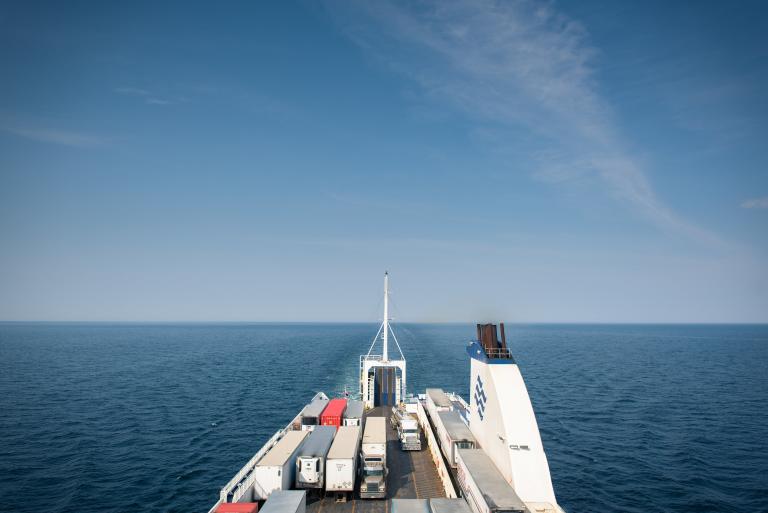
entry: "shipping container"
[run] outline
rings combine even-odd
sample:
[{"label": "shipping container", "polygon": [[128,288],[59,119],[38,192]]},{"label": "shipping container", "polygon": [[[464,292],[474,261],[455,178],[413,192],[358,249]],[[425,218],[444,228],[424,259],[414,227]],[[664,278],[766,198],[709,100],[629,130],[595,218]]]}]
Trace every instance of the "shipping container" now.
[{"label": "shipping container", "polygon": [[348,400],[346,409],[344,413],[343,425],[348,426],[362,426],[362,421],[364,410],[364,405],[363,401],[357,400]]},{"label": "shipping container", "polygon": [[296,459],[296,469],[295,484],[296,488],[323,488],[327,455],[336,433],[336,428],[332,426],[316,426],[314,430],[308,435],[300,450],[298,451]]},{"label": "shipping container", "polygon": [[254,467],[255,478],[254,489],[254,496],[259,499],[266,499],[274,490],[288,490],[293,486],[295,475],[295,468],[296,456],[309,433],[305,431],[288,431]]},{"label": "shipping container", "polygon": [[326,459],[326,491],[342,494],[354,491],[357,472],[357,462],[360,445],[360,436],[361,430],[360,426],[341,426],[338,431]]},{"label": "shipping container", "polygon": [[318,398],[314,400],[302,410],[301,417],[301,430],[312,430],[315,426],[320,424],[320,417],[330,401],[328,399]]},{"label": "shipping container", "polygon": [[528,512],[526,506],[516,493],[512,486],[508,483],[488,456],[480,449],[457,449],[457,478],[463,493],[472,509],[476,513]]},{"label": "shipping container", "polygon": [[456,453],[459,448],[464,449],[472,449],[476,447],[476,441],[468,426],[457,411],[441,411],[437,413],[435,425],[441,449],[451,467],[455,468],[457,463]]},{"label": "shipping container", "polygon": [[321,415],[319,424],[325,426],[333,426],[337,427],[341,426],[342,420],[347,403],[347,400],[342,398],[337,398],[332,400],[331,400],[324,410]]},{"label": "shipping container", "polygon": [[306,513],[306,490],[280,490],[272,493],[262,508],[261,513]]},{"label": "shipping container", "polygon": [[430,513],[429,502],[427,499],[392,499],[390,509],[391,513]]},{"label": "shipping container", "polygon": [[258,510],[258,503],[221,503],[216,509],[216,513],[256,513]]},{"label": "shipping container", "polygon": [[447,498],[434,498],[429,499],[431,512],[434,513],[472,513],[472,512],[466,500],[462,498],[455,499]]},{"label": "shipping container", "polygon": [[386,448],[386,419],[382,417],[366,417],[361,450],[361,474],[360,497],[365,499],[370,498],[386,498],[386,490],[387,461]]},{"label": "shipping container", "polygon": [[426,409],[433,421],[439,411],[450,411],[453,407],[452,403],[442,389],[438,388],[426,388]]}]

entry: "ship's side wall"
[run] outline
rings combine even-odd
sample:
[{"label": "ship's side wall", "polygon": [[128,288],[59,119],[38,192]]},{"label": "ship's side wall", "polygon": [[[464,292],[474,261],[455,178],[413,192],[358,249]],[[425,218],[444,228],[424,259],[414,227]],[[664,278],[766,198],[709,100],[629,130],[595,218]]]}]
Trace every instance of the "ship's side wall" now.
[{"label": "ship's side wall", "polygon": [[470,351],[471,361],[470,406],[470,429],[482,447],[524,502],[542,502],[556,504],[547,460],[543,448],[536,420],[527,390],[518,366],[510,360],[497,364],[474,356]]}]

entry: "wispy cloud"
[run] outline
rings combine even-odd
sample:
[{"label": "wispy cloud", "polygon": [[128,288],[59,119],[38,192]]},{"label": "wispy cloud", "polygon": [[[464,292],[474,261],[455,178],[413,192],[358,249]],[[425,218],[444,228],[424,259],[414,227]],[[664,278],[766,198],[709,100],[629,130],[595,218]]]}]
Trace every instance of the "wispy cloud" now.
[{"label": "wispy cloud", "polygon": [[[663,228],[709,242],[717,241],[715,236],[681,218],[656,196],[642,164],[623,139],[611,107],[601,94],[596,77],[596,57],[600,52],[590,44],[586,30],[577,22],[558,12],[552,4],[529,1],[505,2],[465,0],[448,0],[399,6],[386,2],[349,6],[332,3],[330,9],[349,36],[364,48],[382,59],[395,69],[413,78],[429,96],[448,103],[483,123],[519,130],[526,134],[526,149],[536,168],[531,171],[536,178],[558,182],[578,179],[588,174],[599,177],[611,195]],[[522,145],[512,138],[500,143],[514,147]]]},{"label": "wispy cloud", "polygon": [[741,208],[752,209],[768,209],[768,196],[763,197],[744,200],[741,204]]},{"label": "wispy cloud", "polygon": [[152,105],[168,105],[182,103],[188,100],[185,98],[168,96],[166,95],[160,95],[146,89],[131,87],[119,87],[114,90],[114,92],[122,95],[134,97],[143,100],[145,104]]},{"label": "wispy cloud", "polygon": [[107,144],[108,140],[104,137],[68,131],[19,127],[2,127],[0,130],[22,137],[43,142],[73,147],[86,148],[97,147]]}]

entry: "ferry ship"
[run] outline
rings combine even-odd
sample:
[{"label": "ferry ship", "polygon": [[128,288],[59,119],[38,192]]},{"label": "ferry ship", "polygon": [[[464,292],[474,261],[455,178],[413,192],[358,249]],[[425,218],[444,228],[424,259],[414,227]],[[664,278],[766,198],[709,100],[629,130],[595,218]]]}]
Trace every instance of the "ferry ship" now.
[{"label": "ferry ship", "polygon": [[[321,392],[316,394],[288,425],[276,432],[223,488],[209,513],[391,513],[565,513],[556,501],[548,465],[531,402],[519,368],[506,342],[504,325],[485,324],[477,324],[477,337],[466,345],[471,375],[468,404],[459,394],[432,387],[416,395],[407,394],[407,365],[389,317],[389,274],[384,275],[384,318],[366,354],[360,356],[359,391],[334,399]],[[389,353],[391,340],[396,353]]]}]

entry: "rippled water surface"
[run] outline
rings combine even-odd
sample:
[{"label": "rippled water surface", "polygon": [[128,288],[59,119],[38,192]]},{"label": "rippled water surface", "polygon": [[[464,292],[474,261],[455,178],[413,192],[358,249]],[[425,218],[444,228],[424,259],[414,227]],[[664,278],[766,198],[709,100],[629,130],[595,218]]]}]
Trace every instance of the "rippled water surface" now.
[{"label": "rippled water surface", "polygon": [[[216,499],[219,489],[278,428],[286,424],[316,390],[339,394],[347,384],[355,388],[358,355],[368,349],[375,325],[192,325],[0,324],[0,510],[18,512],[141,511],[206,512]],[[592,511],[641,512],[657,511],[722,512],[768,511],[768,326],[535,326],[521,325],[507,328],[535,407],[559,502],[571,513]],[[463,325],[400,325],[397,334],[408,361],[411,392],[435,385],[467,395],[470,366],[463,348],[474,329]]]}]

